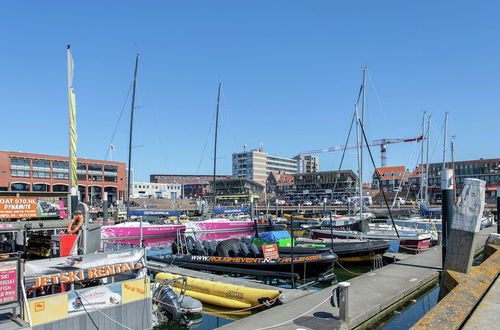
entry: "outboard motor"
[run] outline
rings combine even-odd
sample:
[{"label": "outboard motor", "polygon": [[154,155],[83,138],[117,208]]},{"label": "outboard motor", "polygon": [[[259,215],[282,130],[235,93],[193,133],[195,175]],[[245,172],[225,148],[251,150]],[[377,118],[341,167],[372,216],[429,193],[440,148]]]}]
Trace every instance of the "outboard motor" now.
[{"label": "outboard motor", "polygon": [[179,302],[179,297],[168,284],[171,281],[167,281],[162,283],[156,284],[152,296],[154,304],[154,308],[153,309],[160,324],[165,323],[171,322],[175,322],[181,325],[189,326],[192,322],[186,317],[186,313],[182,311],[180,300]]},{"label": "outboard motor", "polygon": [[182,325],[188,325],[189,321],[183,312],[180,311],[180,305],[177,294],[173,291],[171,287],[167,285],[163,285],[155,293],[155,299],[161,301],[157,303],[157,310],[165,317],[170,321],[173,321]]}]

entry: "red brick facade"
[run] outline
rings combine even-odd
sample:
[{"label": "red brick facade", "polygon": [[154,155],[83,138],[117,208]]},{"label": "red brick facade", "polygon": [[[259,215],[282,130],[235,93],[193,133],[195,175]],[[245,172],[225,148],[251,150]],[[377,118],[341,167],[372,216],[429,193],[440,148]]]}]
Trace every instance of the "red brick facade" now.
[{"label": "red brick facade", "polygon": [[[0,191],[64,192],[68,191],[69,183],[68,157],[5,151],[0,151]],[[81,200],[89,201],[91,194],[94,201],[101,201],[104,191],[108,192],[109,200],[114,201],[126,198],[126,163],[78,158],[78,183]]]}]

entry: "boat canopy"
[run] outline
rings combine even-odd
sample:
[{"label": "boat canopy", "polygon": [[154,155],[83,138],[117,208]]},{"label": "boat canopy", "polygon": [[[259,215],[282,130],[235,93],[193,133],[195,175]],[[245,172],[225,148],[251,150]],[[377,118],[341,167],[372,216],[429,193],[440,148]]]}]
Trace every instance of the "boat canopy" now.
[{"label": "boat canopy", "polygon": [[233,214],[246,213],[250,213],[250,209],[248,208],[214,208],[213,211],[214,214]]},{"label": "boat canopy", "polygon": [[134,209],[128,211],[128,215],[133,216],[180,216],[182,212],[178,211],[157,210],[144,210]]},{"label": "boat canopy", "polygon": [[441,209],[435,208],[430,208],[423,204],[421,204],[420,207],[421,214],[422,216],[439,217],[441,216]]},{"label": "boat canopy", "polygon": [[282,239],[286,239],[291,237],[289,232],[285,230],[281,230],[283,231],[272,231],[259,233],[259,238],[262,240],[270,242],[278,242]]}]

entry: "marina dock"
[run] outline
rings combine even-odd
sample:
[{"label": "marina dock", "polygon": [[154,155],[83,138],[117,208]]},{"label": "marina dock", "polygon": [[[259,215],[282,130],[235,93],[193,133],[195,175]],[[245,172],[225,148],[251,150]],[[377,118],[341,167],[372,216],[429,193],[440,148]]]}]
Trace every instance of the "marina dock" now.
[{"label": "marina dock", "polygon": [[[300,327],[306,329],[349,329],[361,325],[397,303],[423,286],[437,279],[442,268],[441,247],[433,247],[427,251],[410,257],[369,273],[364,274],[350,280],[348,307],[348,322],[344,323],[340,321],[338,308],[331,306],[330,299],[332,292],[332,288],[327,288],[257,314],[227,325],[222,329],[287,329]],[[489,233],[494,232],[497,228],[491,227],[479,232],[476,242],[475,249],[480,251],[488,237]]]}]

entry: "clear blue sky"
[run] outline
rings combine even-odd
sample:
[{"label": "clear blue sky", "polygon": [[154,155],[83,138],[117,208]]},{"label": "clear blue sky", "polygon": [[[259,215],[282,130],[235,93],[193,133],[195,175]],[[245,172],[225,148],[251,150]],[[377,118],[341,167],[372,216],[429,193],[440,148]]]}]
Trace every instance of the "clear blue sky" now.
[{"label": "clear blue sky", "polygon": [[[231,153],[242,149],[243,143],[254,149],[262,142],[266,152],[290,158],[299,152],[345,143],[354,101],[361,81],[361,66],[369,66],[366,125],[369,140],[418,136],[422,111],[432,113],[432,161],[441,161],[442,128],[445,111],[450,112],[449,133],[456,136],[456,160],[499,157],[500,118],[498,97],[500,93],[500,7],[497,1],[82,1],[2,1],[0,5],[0,105],[3,118],[0,133],[0,149],[62,155],[67,154],[67,102],[66,45],[71,43],[75,66],[74,88],[77,94],[78,156],[103,160],[131,83],[135,52],[142,54],[139,70],[135,132],[133,167],[136,171],[136,180],[147,180],[150,173],[212,173],[213,128],[217,83],[223,82],[218,174],[231,174]],[[389,165],[415,166],[419,147],[409,143],[389,146]],[[113,160],[126,161],[130,104],[129,98],[114,140]],[[338,168],[340,152],[321,155],[321,170]],[[356,168],[355,153],[350,151],[346,163],[346,168]],[[374,154],[378,166],[379,150],[373,149]]]}]

